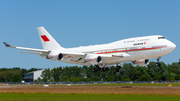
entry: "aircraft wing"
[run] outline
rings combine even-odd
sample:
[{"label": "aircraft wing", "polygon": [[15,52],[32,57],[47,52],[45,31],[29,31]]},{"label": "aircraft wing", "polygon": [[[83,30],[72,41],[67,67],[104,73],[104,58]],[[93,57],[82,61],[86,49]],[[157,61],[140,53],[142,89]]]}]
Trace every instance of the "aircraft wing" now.
[{"label": "aircraft wing", "polygon": [[[47,51],[47,53],[51,51],[47,50],[37,49],[30,48],[20,47],[12,46],[6,43],[7,42],[2,42],[4,43],[6,47],[15,48],[25,50],[37,52],[42,52],[46,53]],[[26,53],[27,53],[27,52],[26,51]]]},{"label": "aircraft wing", "polygon": [[[115,58],[119,58],[130,57],[130,55],[129,54],[124,52],[125,53],[109,54],[96,54],[82,53],[66,52],[62,52],[61,54],[63,55],[63,59],[60,61],[64,62],[73,64],[86,65],[90,65],[89,61],[90,62],[92,61],[91,59],[99,58],[97,57],[100,56],[103,60],[104,61],[109,61],[109,59]],[[46,58],[47,53],[48,55],[49,54],[49,56],[49,60],[50,59],[54,61],[59,61],[55,56],[59,55],[59,53],[55,54],[50,54],[48,53],[50,53],[52,52],[49,50],[36,49],[32,48],[19,47],[13,46],[10,45],[5,42],[2,43],[4,43],[6,47],[15,48],[24,50],[28,50],[26,51],[19,51],[21,52],[33,54],[36,54],[42,56]],[[32,51],[33,52],[28,52],[28,51]]]},{"label": "aircraft wing", "polygon": [[130,55],[126,53],[116,54],[111,55],[113,54],[94,54],[82,53],[78,53],[64,52],[66,53],[62,52],[63,56],[63,58],[62,62],[70,63],[74,64],[85,65],[90,65],[87,61],[88,59],[100,56],[101,58],[102,56],[103,61],[107,61],[105,60],[109,61],[108,60],[115,57],[116,58],[120,58],[129,57]]}]

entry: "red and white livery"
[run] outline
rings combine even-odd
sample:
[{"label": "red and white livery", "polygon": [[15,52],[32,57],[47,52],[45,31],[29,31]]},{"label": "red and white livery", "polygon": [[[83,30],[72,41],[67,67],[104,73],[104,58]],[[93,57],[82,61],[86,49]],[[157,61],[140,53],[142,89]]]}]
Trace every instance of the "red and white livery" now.
[{"label": "red and white livery", "polygon": [[161,57],[170,53],[176,48],[176,45],[162,36],[161,35],[157,35],[141,37],[132,38],[121,40],[106,44],[96,45],[87,46],[83,46],[72,48],[65,48],[61,47],[53,37],[48,33],[44,27],[39,27],[37,28],[43,48],[44,49],[39,49],[27,48],[21,47],[11,46],[5,42],[4,43],[6,47],[16,48],[26,50],[28,51],[21,51],[26,53],[37,54],[44,58],[49,59],[53,61],[59,61],[68,63],[72,64],[83,65],[95,65],[93,71],[104,70],[108,70],[108,68],[103,68],[107,65],[110,65],[117,64],[116,72],[118,72],[121,67],[118,64],[122,62],[126,62],[131,61],[135,64],[140,65],[148,65],[149,63],[149,59],[156,58],[157,58],[158,62],[157,61],[156,65],[160,66],[159,60]]}]

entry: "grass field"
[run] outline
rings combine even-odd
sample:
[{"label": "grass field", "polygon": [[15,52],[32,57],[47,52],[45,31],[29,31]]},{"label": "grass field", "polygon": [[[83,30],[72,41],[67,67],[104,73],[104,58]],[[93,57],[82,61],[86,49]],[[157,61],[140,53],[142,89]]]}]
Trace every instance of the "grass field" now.
[{"label": "grass field", "polygon": [[65,85],[50,85],[49,87],[45,87],[42,85],[16,85],[4,86],[0,86],[0,101],[51,101],[100,101],[133,101],[161,101],[159,100],[166,101],[178,101],[180,98],[180,83],[175,83],[170,85],[172,85],[172,87],[168,87],[169,84],[107,84],[77,85],[73,85],[69,86]]},{"label": "grass field", "polygon": [[1,93],[0,96],[0,101],[161,101],[178,101],[180,98],[180,96],[173,96],[155,95],[131,95],[127,94],[123,95],[115,94],[50,94],[46,93],[42,94],[38,93],[30,94],[24,94],[18,93],[20,94],[14,93],[5,93],[7,94]]}]

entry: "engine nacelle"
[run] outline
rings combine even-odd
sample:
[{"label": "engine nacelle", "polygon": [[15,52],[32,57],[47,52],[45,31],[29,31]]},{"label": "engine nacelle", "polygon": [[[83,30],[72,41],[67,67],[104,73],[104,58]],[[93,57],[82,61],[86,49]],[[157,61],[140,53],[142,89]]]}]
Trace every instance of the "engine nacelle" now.
[{"label": "engine nacelle", "polygon": [[57,58],[57,59],[61,61],[62,60],[64,59],[64,55],[61,53],[60,52]]},{"label": "engine nacelle", "polygon": [[59,54],[54,53],[56,54],[50,54],[45,57],[48,59],[55,60],[59,60],[60,61],[64,59],[64,57],[62,53],[57,53]]},{"label": "engine nacelle", "polygon": [[102,63],[102,57],[101,56],[93,55],[87,55],[85,58],[86,62],[89,62],[91,64],[98,64]]},{"label": "engine nacelle", "polygon": [[149,59],[143,59],[141,60],[137,60],[132,63],[139,65],[140,66],[145,66],[149,64]]}]

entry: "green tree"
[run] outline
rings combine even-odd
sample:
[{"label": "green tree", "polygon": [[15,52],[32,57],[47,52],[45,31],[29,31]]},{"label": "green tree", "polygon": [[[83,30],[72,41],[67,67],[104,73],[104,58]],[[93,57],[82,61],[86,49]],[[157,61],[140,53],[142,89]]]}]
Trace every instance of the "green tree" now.
[{"label": "green tree", "polygon": [[174,81],[175,79],[176,78],[172,77],[171,76],[170,81]]},{"label": "green tree", "polygon": [[179,76],[180,72],[180,65],[177,63],[172,63],[171,68],[173,69],[171,69],[173,73],[178,74]]},{"label": "green tree", "polygon": [[27,71],[29,72],[33,72],[34,71],[41,70],[36,68],[32,68]]},{"label": "green tree", "polygon": [[20,70],[20,67],[14,67],[11,69],[16,70]]},{"label": "green tree", "polygon": [[51,77],[50,82],[54,82],[54,79],[52,78]]},{"label": "green tree", "polygon": [[66,75],[62,77],[61,80],[62,81],[70,81],[67,75]]},{"label": "green tree", "polygon": [[47,81],[51,79],[51,71],[48,67],[48,69],[43,70],[41,76],[42,78],[46,78],[47,80]]},{"label": "green tree", "polygon": [[88,78],[87,77],[86,82],[90,82],[91,80],[92,79]]},{"label": "green tree", "polygon": [[14,76],[12,78],[11,82],[21,82],[22,81],[21,76],[20,74],[14,74]]},{"label": "green tree", "polygon": [[63,76],[63,71],[62,67],[56,67],[58,68],[54,68],[51,70],[51,74],[52,78],[54,78],[55,81],[60,81],[62,76]]},{"label": "green tree", "polygon": [[[125,81],[129,81],[129,80],[133,81],[137,81],[160,80],[180,80],[180,63],[174,63],[166,65],[165,63],[161,62],[161,66],[159,67],[155,65],[155,62],[150,62],[148,66],[138,66],[134,67],[131,63],[125,63],[118,73],[114,73],[114,69],[117,67],[111,66],[109,69],[109,71],[102,72],[100,71],[96,72],[92,72],[92,70],[94,67],[93,65],[89,66],[77,67],[79,66],[63,67],[65,68],[59,67],[51,69],[45,69],[42,73],[41,78],[42,76],[42,80],[39,78],[38,82],[45,81],[50,81],[51,77],[52,78],[56,81],[75,81],[74,78],[75,77],[79,78],[79,81],[84,81],[88,80],[95,81],[100,81],[103,77],[105,81],[109,81],[108,77],[112,77],[114,79],[111,81],[119,81],[117,80]],[[40,69],[34,68],[32,68],[28,70],[24,69],[20,69],[19,67],[15,67],[13,68],[0,68],[0,82],[10,82],[15,74],[20,74],[21,76],[21,78],[23,78],[25,73],[35,71]]]},{"label": "green tree", "polygon": [[23,68],[21,70],[20,68],[21,74],[22,79],[23,78],[26,72],[27,74],[28,72],[28,70]]},{"label": "green tree", "polygon": [[113,81],[119,81],[119,75],[118,74],[114,74],[113,77]]},{"label": "green tree", "polygon": [[73,77],[71,76],[71,72],[70,67],[63,67],[63,77],[65,75],[69,78]]},{"label": "green tree", "polygon": [[120,69],[119,74],[120,80],[124,81],[125,79],[129,78],[130,80],[132,73],[131,75],[132,72],[131,71],[134,66],[130,63],[126,63],[122,65],[124,66]]},{"label": "green tree", "polygon": [[168,72],[166,71],[164,72],[163,73],[161,79],[161,80],[165,80],[164,81],[168,78]]},{"label": "green tree", "polygon": [[41,82],[42,81],[40,77],[38,77],[37,80],[37,82]]},{"label": "green tree", "polygon": [[45,76],[43,79],[43,82],[47,82],[48,80]]},{"label": "green tree", "polygon": [[75,77],[71,78],[71,81],[74,82],[78,82],[79,80],[79,78],[78,77]]},{"label": "green tree", "polygon": [[95,81],[100,81],[101,80],[100,77],[97,77],[95,76],[90,78],[92,79],[90,80]]},{"label": "green tree", "polygon": [[127,78],[125,79],[123,80],[125,81],[132,81],[128,78]]},{"label": "green tree", "polygon": [[104,78],[104,81],[113,81],[113,77],[112,76],[108,76]]},{"label": "green tree", "polygon": [[175,78],[175,80],[180,80],[180,75],[176,75]]},{"label": "green tree", "polygon": [[150,77],[148,74],[143,74],[142,76],[141,74],[140,80],[143,81],[149,81]]},{"label": "green tree", "polygon": [[20,69],[20,67],[14,67],[12,68],[0,68],[0,82],[11,82],[12,79],[15,74],[20,74],[21,76],[21,78],[23,78],[25,73],[26,73],[29,71],[25,69]]},{"label": "green tree", "polygon": [[166,80],[168,72],[167,73],[168,68],[165,63],[161,62],[160,61],[161,65],[162,66],[157,66],[156,67],[155,62],[150,62],[148,66],[148,69],[151,69],[146,71],[149,73],[150,77],[155,79],[156,80],[163,80],[161,79]]},{"label": "green tree", "polygon": [[147,72],[147,68],[142,66],[135,66],[137,67],[133,67],[131,68],[130,77],[129,79],[133,81],[135,80],[136,81],[141,81],[141,77],[142,78],[145,76],[142,77],[143,74],[147,74],[146,70]]}]

